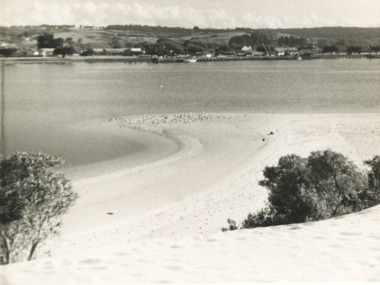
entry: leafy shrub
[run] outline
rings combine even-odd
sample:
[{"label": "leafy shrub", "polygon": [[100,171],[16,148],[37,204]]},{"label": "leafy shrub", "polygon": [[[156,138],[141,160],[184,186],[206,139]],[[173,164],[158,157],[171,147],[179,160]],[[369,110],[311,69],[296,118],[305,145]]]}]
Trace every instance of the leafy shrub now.
[{"label": "leafy shrub", "polygon": [[368,160],[366,161],[365,162],[366,165],[370,166],[371,169],[368,175],[369,188],[374,192],[379,193],[380,191],[380,156],[376,155],[372,160]]},{"label": "leafy shrub", "polygon": [[372,160],[368,160],[364,162],[364,163],[370,167],[370,171],[368,173],[368,188],[363,192],[359,194],[361,200],[366,202],[369,206],[373,206],[380,203],[380,156],[375,156]]},{"label": "leafy shrub", "polygon": [[309,196],[305,195],[310,183],[308,177],[307,164],[307,160],[295,155],[286,155],[288,156],[281,157],[277,166],[270,167],[266,167],[263,172],[266,179],[259,182],[259,185],[263,186],[269,189],[270,191],[268,199],[270,207],[275,211],[280,220],[285,219],[290,223],[295,222],[302,222],[313,214],[313,204]]},{"label": "leafy shrub", "polygon": [[357,166],[342,154],[327,150],[323,152],[320,151],[312,152],[308,159],[308,169],[310,170],[309,179],[311,183],[310,191],[317,193],[318,204],[323,204],[323,209],[318,208],[318,212],[322,214],[321,218],[313,219],[330,218],[339,215],[355,212],[367,207],[367,205],[362,205],[358,195],[360,193],[366,189],[366,177],[363,172],[359,170]]},{"label": "leafy shrub", "polygon": [[242,225],[243,228],[251,228],[263,226],[269,226],[274,225],[280,223],[280,221],[276,219],[280,217],[276,214],[276,213],[273,207],[268,207],[268,206],[255,213],[256,214],[249,213],[247,218],[244,221]]},{"label": "leafy shrub", "polygon": [[238,228],[235,221],[231,219],[228,219],[227,222],[229,225],[229,227],[227,228],[222,228],[222,231],[226,231],[230,230],[230,231],[238,229]]},{"label": "leafy shrub", "polygon": [[[258,183],[269,190],[268,205],[256,213],[250,213],[243,223],[241,228],[250,228],[321,220],[362,210],[380,203],[380,156],[376,156],[372,159],[364,162],[371,168],[366,176],[355,164],[342,154],[329,150],[312,152],[306,159],[293,154],[281,157],[276,166],[265,167],[263,173],[265,178]],[[230,231],[238,228],[235,222],[235,227],[230,227]]]},{"label": "leafy shrub", "polygon": [[26,257],[28,260],[32,259],[38,245],[51,235],[57,233],[57,229],[61,222],[60,218],[76,200],[77,194],[73,192],[70,182],[60,173],[53,172],[51,168],[61,165],[63,161],[60,157],[50,156],[40,153],[34,153],[18,152],[9,157],[1,159],[0,165],[0,256],[3,255],[3,263],[9,263],[19,261]]}]

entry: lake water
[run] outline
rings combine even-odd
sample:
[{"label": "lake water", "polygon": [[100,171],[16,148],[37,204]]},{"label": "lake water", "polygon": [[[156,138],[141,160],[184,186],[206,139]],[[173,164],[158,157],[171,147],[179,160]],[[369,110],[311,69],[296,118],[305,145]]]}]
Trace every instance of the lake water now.
[{"label": "lake water", "polygon": [[107,120],[114,116],[153,113],[202,112],[278,112],[282,113],[371,112],[380,112],[380,60],[354,59],[335,60],[214,62],[189,64],[180,63],[174,64],[74,63],[65,65],[45,64],[18,64],[5,66],[5,150],[7,155],[17,151],[41,150],[50,154],[61,154],[65,159],[69,167],[113,159],[138,151],[143,151],[144,147],[132,138],[106,132],[102,135],[91,129],[77,128],[78,124],[91,120]]}]

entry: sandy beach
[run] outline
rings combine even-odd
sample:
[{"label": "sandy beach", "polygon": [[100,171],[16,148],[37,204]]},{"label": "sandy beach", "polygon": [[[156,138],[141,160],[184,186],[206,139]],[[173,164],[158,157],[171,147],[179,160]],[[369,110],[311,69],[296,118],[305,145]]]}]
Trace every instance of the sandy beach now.
[{"label": "sandy beach", "polygon": [[265,166],[275,164],[280,156],[292,153],[307,156],[311,151],[329,149],[342,153],[363,168],[362,162],[380,153],[380,113],[354,114],[234,114],[230,113],[188,114],[163,114],[115,118],[92,127],[124,132],[145,142],[149,154],[132,156],[126,161],[121,159],[79,169],[73,182],[74,189],[80,196],[76,204],[64,218],[60,236],[48,241],[39,251],[38,260],[0,267],[0,284],[107,284],[167,282],[171,283],[200,282],[204,283],[223,282],[357,282],[380,281],[380,207],[375,207],[355,214],[320,222],[227,232],[220,232],[229,217],[240,223],[248,214],[263,207],[267,197],[267,190],[257,185]]}]

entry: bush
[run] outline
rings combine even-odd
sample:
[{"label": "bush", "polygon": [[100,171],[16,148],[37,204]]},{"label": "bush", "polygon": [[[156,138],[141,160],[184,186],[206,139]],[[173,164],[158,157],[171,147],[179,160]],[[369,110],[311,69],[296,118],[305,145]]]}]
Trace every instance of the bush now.
[{"label": "bush", "polygon": [[61,222],[60,218],[76,200],[77,194],[73,192],[70,182],[60,173],[54,173],[51,169],[60,165],[64,162],[61,158],[40,153],[34,153],[18,152],[9,157],[3,158],[0,162],[0,253],[4,256],[2,263],[9,263],[19,261],[25,258],[29,260],[33,258],[38,245],[50,236],[57,233],[57,229]]},{"label": "bush", "polygon": [[361,204],[358,194],[366,190],[366,176],[358,169],[356,165],[341,154],[331,151],[327,151],[321,152],[312,152],[308,159],[308,164],[307,166],[310,171],[309,178],[311,183],[310,191],[316,192],[318,205],[318,211],[322,216],[313,220],[325,218],[330,218],[339,215],[355,212],[360,210],[368,206]]},{"label": "bush", "polygon": [[17,49],[15,48],[0,48],[0,57],[9,57],[13,56],[17,53]]},{"label": "bush", "polygon": [[380,203],[380,157],[376,156],[371,160],[364,162],[371,168],[366,176],[356,165],[343,155],[330,150],[313,152],[306,158],[302,158],[296,155],[289,155],[281,157],[277,165],[265,168],[263,172],[265,179],[259,181],[259,185],[266,187],[269,191],[268,204],[265,208],[256,213],[250,213],[243,223],[241,228],[250,228],[322,220],[345,214],[356,212]]},{"label": "bush", "polygon": [[378,194],[379,194],[380,190],[380,156],[376,156],[371,160],[369,160],[365,161],[365,164],[369,166],[370,166],[371,169],[368,175],[369,188],[374,192]]},{"label": "bush", "polygon": [[222,228],[222,231],[226,231],[230,230],[230,231],[238,229],[238,228],[235,221],[231,219],[228,219],[227,222],[229,225],[229,227],[227,228]]},{"label": "bush", "polygon": [[254,214],[250,213],[246,219],[244,221],[242,225],[243,228],[250,228],[275,225],[280,223],[282,223],[278,220],[275,219],[279,217],[276,213],[272,206],[271,207],[267,206],[258,212]]},{"label": "bush", "polygon": [[307,160],[295,155],[289,155],[280,158],[278,166],[270,167],[266,167],[264,170],[264,176],[266,179],[259,182],[259,185],[263,186],[269,189],[270,191],[268,199],[270,207],[275,211],[280,220],[285,219],[288,223],[301,222],[313,215],[313,202],[310,196],[305,195],[308,188],[310,188],[310,182],[308,178],[307,164]]},{"label": "bush", "polygon": [[363,192],[359,195],[362,201],[365,201],[369,206],[373,206],[380,203],[380,156],[375,156],[372,160],[368,160],[364,162],[364,163],[370,167],[370,171],[368,173],[368,188]]},{"label": "bush", "polygon": [[63,59],[66,55],[71,55],[76,52],[74,48],[70,46],[66,46],[62,47],[58,47],[54,49],[53,54],[56,55],[62,55]]}]

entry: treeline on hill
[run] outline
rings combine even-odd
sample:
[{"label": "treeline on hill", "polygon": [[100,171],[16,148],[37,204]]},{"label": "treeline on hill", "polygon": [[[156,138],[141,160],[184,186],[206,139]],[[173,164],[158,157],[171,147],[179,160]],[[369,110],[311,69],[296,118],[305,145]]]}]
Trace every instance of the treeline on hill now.
[{"label": "treeline on hill", "polygon": [[286,36],[282,36],[277,38],[272,32],[266,31],[250,31],[252,32],[241,36],[237,36],[233,37],[229,40],[229,47],[234,50],[241,50],[245,46],[249,46],[259,51],[265,51],[265,49],[272,50],[274,51],[276,47],[294,47],[298,48],[300,47],[304,47],[312,44],[308,40],[302,37]]},{"label": "treeline on hill", "polygon": [[173,27],[159,26],[137,25],[110,25],[105,27],[106,30],[112,30],[133,31],[137,31],[142,32],[161,37],[181,37],[193,35],[195,33],[205,34],[216,33],[220,33],[232,31],[238,31],[242,30],[238,28],[236,29],[214,29],[210,28],[202,29],[197,26],[195,26],[192,28]]},{"label": "treeline on hill", "polygon": [[[281,157],[276,166],[266,167],[263,172],[265,178],[258,183],[269,190],[268,203],[263,209],[255,213],[250,213],[242,224],[240,228],[251,228],[298,223],[322,220],[355,212],[380,204],[380,156],[376,156],[372,159],[364,162],[370,170],[361,171],[355,164],[342,154],[329,150],[312,152],[306,159],[296,155],[289,155]],[[235,221],[228,219],[229,226],[222,231],[239,229]]]},{"label": "treeline on hill", "polygon": [[165,27],[157,26],[137,25],[110,25],[104,28],[107,30],[111,30],[132,31],[143,32],[152,35],[170,37],[187,36],[192,34],[193,33],[192,29],[177,27]]},{"label": "treeline on hill", "polygon": [[[350,28],[336,27],[301,29],[251,29],[247,28],[225,29],[202,29],[196,26],[192,28],[130,25],[112,25],[105,27],[98,27],[88,26],[77,28],[67,25],[55,26],[44,25],[40,26],[10,27],[0,27],[0,41],[7,43],[14,43],[14,46],[0,49],[0,56],[21,56],[26,54],[23,50],[33,51],[30,38],[38,43],[33,48],[57,48],[59,54],[81,53],[85,55],[91,55],[94,48],[141,48],[149,55],[164,55],[193,54],[207,52],[229,54],[236,54],[241,53],[244,46],[251,47],[253,51],[266,52],[274,52],[278,47],[289,48],[310,48],[317,49],[317,52],[328,53],[346,52],[351,53],[376,52],[380,51],[380,28]],[[57,39],[50,39],[55,35],[65,35],[64,39],[57,36]],[[18,51],[5,49],[15,47]]]},{"label": "treeline on hill", "polygon": [[294,36],[308,38],[313,39],[317,42],[318,40],[330,42],[335,44],[356,45],[361,46],[380,45],[380,28],[370,28],[348,27],[320,27],[318,28],[289,29],[276,29],[272,31],[284,34],[289,34]]}]

